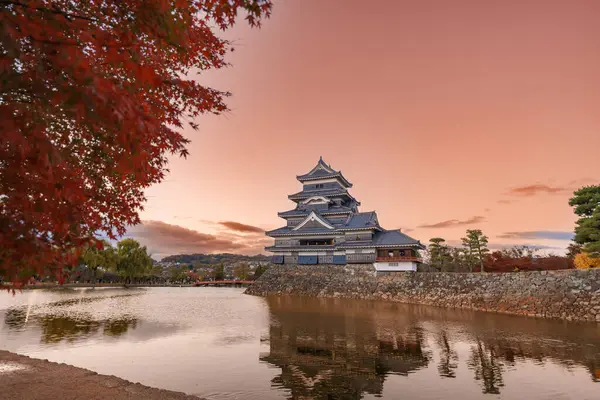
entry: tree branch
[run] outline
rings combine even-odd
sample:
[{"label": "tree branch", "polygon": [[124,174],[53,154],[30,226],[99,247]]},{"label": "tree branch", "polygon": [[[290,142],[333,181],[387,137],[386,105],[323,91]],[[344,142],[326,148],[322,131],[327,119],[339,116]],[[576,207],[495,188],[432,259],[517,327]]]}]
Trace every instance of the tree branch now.
[{"label": "tree branch", "polygon": [[44,12],[61,15],[65,16],[66,18],[81,19],[95,22],[99,22],[99,20],[95,18],[91,17],[83,16],[67,12],[57,9],[52,9],[41,7],[32,7],[27,4],[16,1],[4,0],[0,0],[0,4],[6,4],[13,5],[42,12]]}]

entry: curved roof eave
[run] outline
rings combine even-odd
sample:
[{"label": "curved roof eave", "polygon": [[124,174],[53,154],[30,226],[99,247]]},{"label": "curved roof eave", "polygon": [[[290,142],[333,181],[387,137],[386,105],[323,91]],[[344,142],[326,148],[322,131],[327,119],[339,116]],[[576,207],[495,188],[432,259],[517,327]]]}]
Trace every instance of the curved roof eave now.
[{"label": "curved roof eave", "polygon": [[298,181],[302,182],[314,180],[317,180],[333,178],[340,178],[345,187],[353,187],[353,185],[350,181],[345,178],[341,172],[335,172],[337,173],[326,175],[317,176],[305,175],[297,175],[296,178]]},{"label": "curved roof eave", "polygon": [[373,244],[365,245],[361,244],[359,245],[343,244],[339,244],[335,249],[345,249],[366,248],[398,248],[402,247],[404,248],[413,247],[417,247],[424,250],[425,246],[420,243],[413,243],[409,244]]},{"label": "curved roof eave", "polygon": [[[324,162],[323,158],[321,156],[317,163],[308,173],[296,176],[297,180],[301,182],[312,180],[326,179],[335,177],[339,177],[343,184],[348,187],[352,187],[352,185],[342,174],[341,170],[339,171],[334,170],[331,166]],[[323,172],[319,174],[319,172]]]}]

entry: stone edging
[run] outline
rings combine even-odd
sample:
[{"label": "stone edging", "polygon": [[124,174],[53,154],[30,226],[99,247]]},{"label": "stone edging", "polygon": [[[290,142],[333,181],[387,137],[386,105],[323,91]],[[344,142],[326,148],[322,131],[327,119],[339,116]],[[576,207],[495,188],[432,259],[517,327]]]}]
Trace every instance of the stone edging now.
[{"label": "stone edging", "polygon": [[371,264],[343,265],[286,265],[270,267],[245,293],[262,296],[288,294],[321,297],[334,297],[381,300],[495,312],[544,318],[600,322],[600,270],[569,270],[509,273],[451,273],[429,272],[402,272],[378,275]]}]

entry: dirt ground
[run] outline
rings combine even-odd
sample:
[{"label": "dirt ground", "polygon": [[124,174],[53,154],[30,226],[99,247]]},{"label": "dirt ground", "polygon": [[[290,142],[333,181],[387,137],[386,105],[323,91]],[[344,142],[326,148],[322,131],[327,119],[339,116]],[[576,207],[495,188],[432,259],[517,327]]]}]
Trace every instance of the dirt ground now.
[{"label": "dirt ground", "polygon": [[29,400],[50,399],[72,400],[76,399],[105,400],[137,399],[160,400],[166,399],[173,400],[196,400],[200,398],[182,393],[147,387],[138,383],[134,383],[112,376],[101,375],[88,370],[67,365],[31,358],[0,350],[0,399],[25,399]]}]

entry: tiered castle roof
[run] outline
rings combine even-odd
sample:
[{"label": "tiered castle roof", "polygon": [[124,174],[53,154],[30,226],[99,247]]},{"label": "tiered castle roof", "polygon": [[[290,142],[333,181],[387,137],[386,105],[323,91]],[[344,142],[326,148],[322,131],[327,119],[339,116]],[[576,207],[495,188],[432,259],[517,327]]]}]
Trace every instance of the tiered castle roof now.
[{"label": "tiered castle roof", "polygon": [[319,161],[315,167],[311,171],[306,174],[297,176],[297,180],[303,183],[308,181],[321,179],[334,178],[338,178],[343,185],[348,188],[353,186],[343,175],[341,171],[336,171],[323,161],[322,157],[320,157]]},{"label": "tiered castle roof", "polygon": [[[369,240],[340,243],[329,246],[319,245],[318,248],[364,248],[385,246],[390,247],[422,247],[420,242],[406,235],[398,230],[387,230],[380,226],[377,215],[375,211],[359,212],[358,207],[360,203],[347,190],[353,186],[340,172],[333,169],[320,158],[315,167],[306,174],[297,176],[298,181],[304,184],[303,190],[287,197],[297,204],[293,210],[278,213],[279,217],[288,220],[288,225],[265,233],[269,236],[274,237],[307,236],[319,237],[343,234],[347,232],[371,231],[373,235]],[[272,250],[276,247],[268,247],[267,250]],[[281,245],[276,249],[282,249]]]}]

